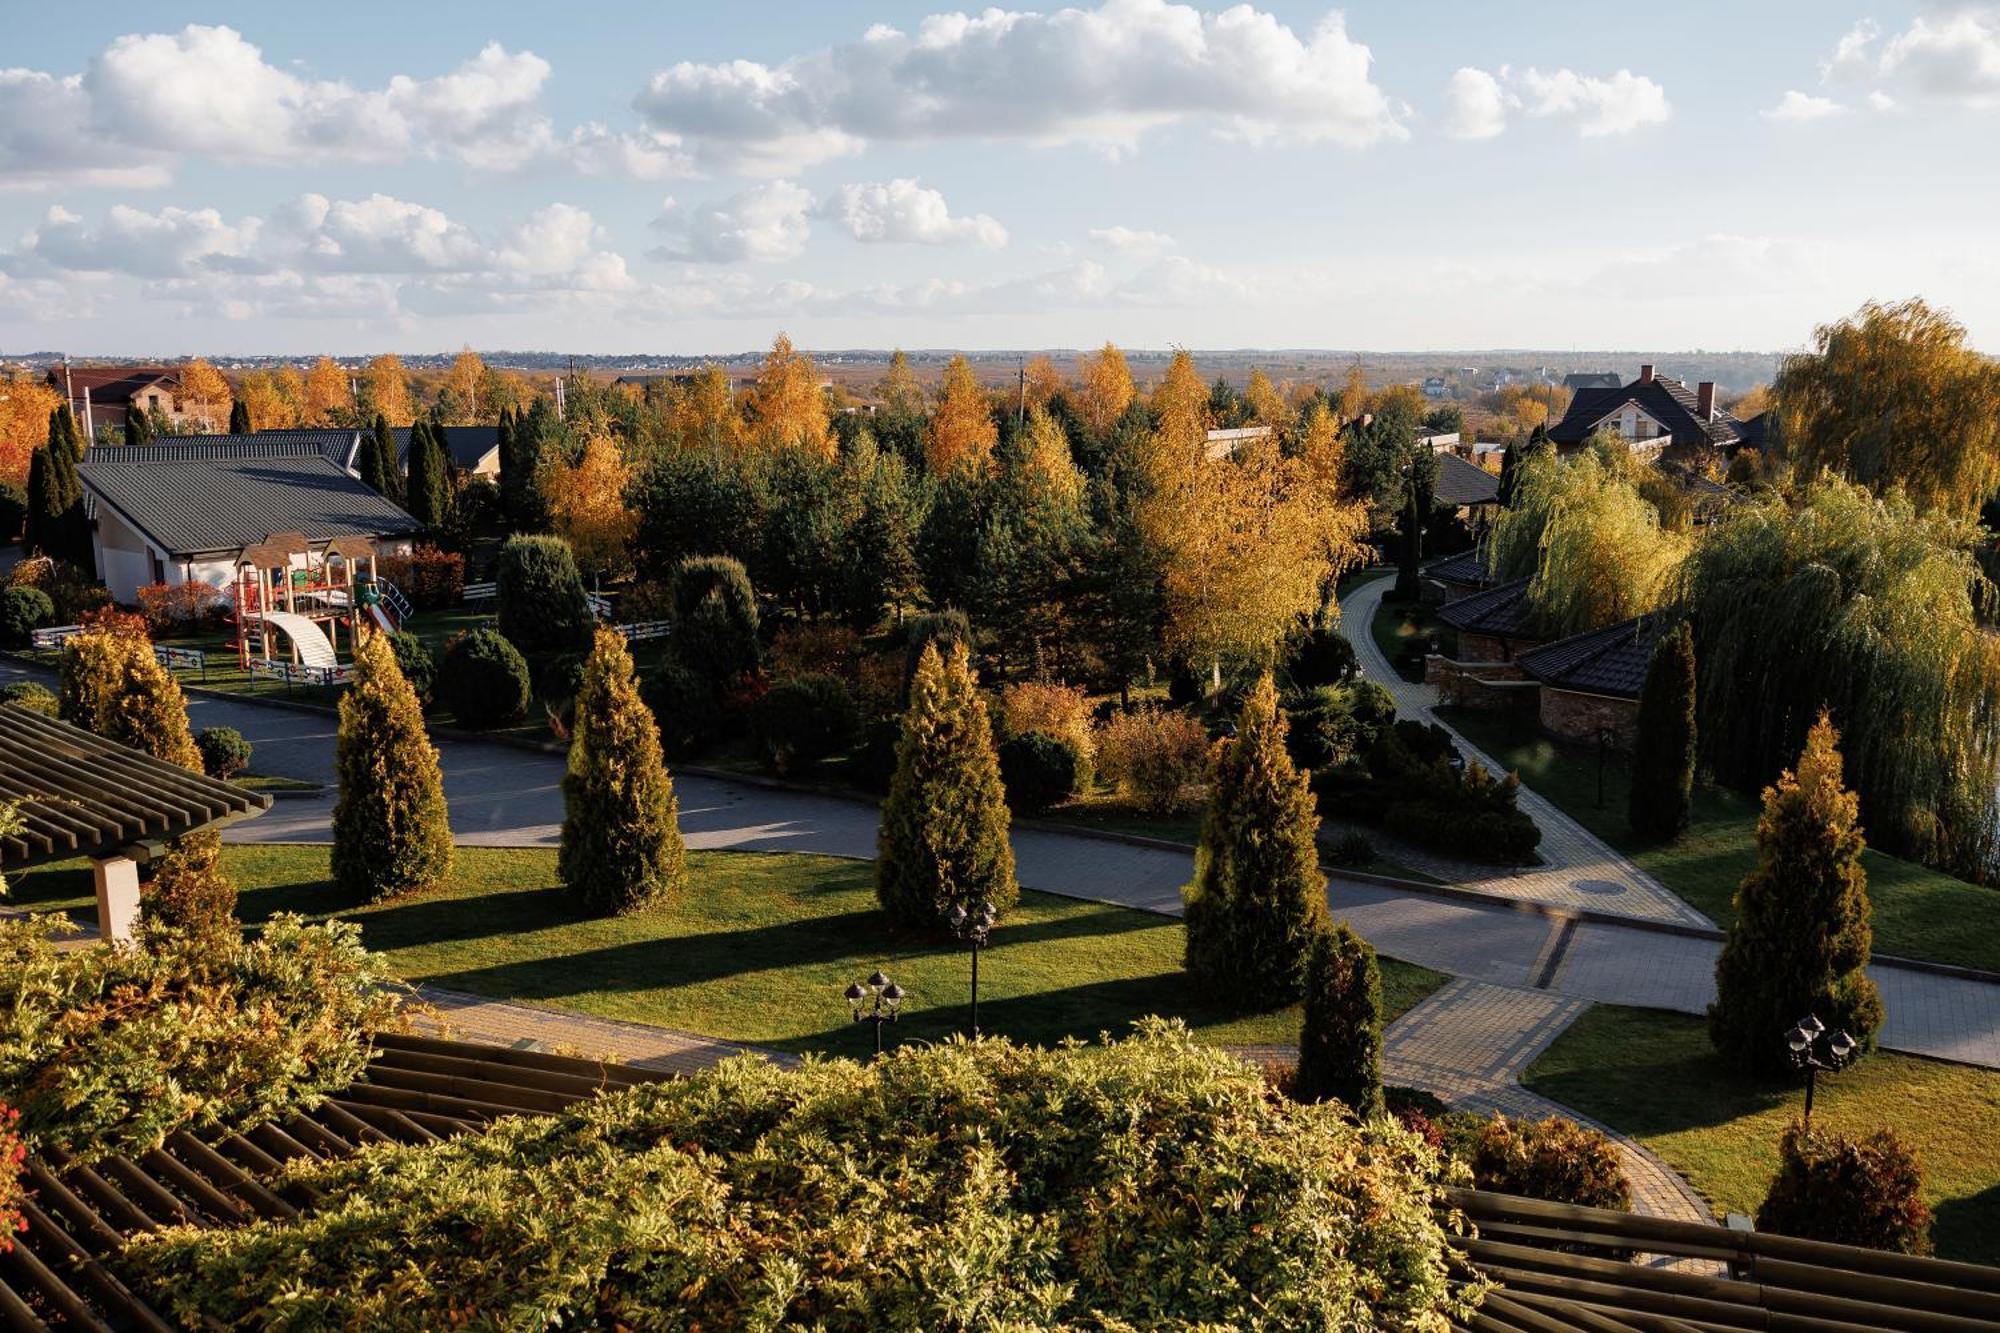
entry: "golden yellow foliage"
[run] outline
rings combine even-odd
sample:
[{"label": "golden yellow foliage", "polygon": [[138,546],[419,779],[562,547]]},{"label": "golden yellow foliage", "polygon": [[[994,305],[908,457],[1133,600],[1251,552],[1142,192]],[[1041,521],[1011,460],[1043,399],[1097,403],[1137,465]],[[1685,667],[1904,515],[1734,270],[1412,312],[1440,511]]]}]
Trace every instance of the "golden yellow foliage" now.
[{"label": "golden yellow foliage", "polygon": [[926,462],[933,476],[943,476],[962,469],[984,474],[991,470],[993,450],[998,441],[998,430],[992,416],[990,400],[964,356],[958,355],[948,364],[930,421],[926,442]]},{"label": "golden yellow foliage", "polygon": [[1137,393],[1124,354],[1113,344],[1108,341],[1098,353],[1080,360],[1078,364],[1079,393],[1077,407],[1082,420],[1095,435],[1104,437],[1123,415]]},{"label": "golden yellow foliage", "polygon": [[371,359],[361,373],[361,396],[366,416],[371,419],[377,415],[384,416],[392,427],[411,425],[414,419],[414,406],[405,369],[398,356],[384,353]]},{"label": "golden yellow foliage", "polygon": [[314,364],[305,381],[301,424],[310,425],[332,424],[336,419],[336,414],[349,408],[351,404],[350,382],[347,373],[329,357],[321,356]]},{"label": "golden yellow foliage", "polygon": [[552,528],[570,544],[580,568],[590,573],[610,573],[623,569],[627,562],[626,544],[636,528],[636,515],[624,498],[632,474],[614,437],[598,433],[587,441],[580,459],[573,465],[551,454],[537,468],[536,487],[549,506]]},{"label": "golden yellow foliage", "polygon": [[671,411],[675,433],[683,444],[734,452],[742,447],[744,430],[728,375],[719,365],[708,363],[676,388]]},{"label": "golden yellow foliage", "polygon": [[1024,507],[1040,511],[1053,504],[1073,508],[1081,506],[1087,483],[1074,461],[1068,440],[1061,426],[1045,409],[1038,407],[1030,412],[1017,466]]},{"label": "golden yellow foliage", "polygon": [[1153,450],[1157,460],[1169,471],[1183,470],[1202,460],[1211,423],[1209,412],[1209,392],[1190,354],[1184,349],[1177,349],[1165,376],[1152,395],[1150,405],[1156,423]]},{"label": "golden yellow foliage", "polygon": [[1244,397],[1256,422],[1282,432],[1289,430],[1296,420],[1296,410],[1261,368],[1253,368],[1244,393]]},{"label": "golden yellow foliage", "polygon": [[[299,399],[287,393],[287,383],[280,376],[265,372],[252,372],[244,376],[239,387],[239,397],[249,413],[253,430],[285,429],[299,425]],[[303,382],[295,369],[288,368],[289,375],[302,387]]]},{"label": "golden yellow foliage", "polygon": [[63,402],[62,396],[39,376],[23,372],[0,378],[0,481],[25,486],[32,454],[47,441],[50,414]]},{"label": "golden yellow foliage", "polygon": [[1340,415],[1343,422],[1355,420],[1368,410],[1370,394],[1365,373],[1358,360],[1349,370],[1338,398]]},{"label": "golden yellow foliage", "polygon": [[182,414],[200,422],[206,431],[216,431],[226,426],[234,399],[227,378],[205,359],[196,358],[181,369],[178,375],[180,385],[179,402]]},{"label": "golden yellow foliage", "polygon": [[1026,407],[1030,410],[1045,407],[1054,396],[1067,388],[1067,383],[1048,355],[1038,355],[1027,362],[1023,371],[1023,390]]},{"label": "golden yellow foliage", "polygon": [[922,390],[905,353],[899,347],[893,351],[888,370],[878,386],[878,392],[883,402],[884,409],[891,414],[906,415],[920,412],[923,405]]},{"label": "golden yellow foliage", "polygon": [[445,378],[445,386],[449,389],[456,409],[451,416],[450,424],[474,424],[497,414],[486,390],[488,370],[482,359],[467,344],[456,357]]},{"label": "golden yellow foliage", "polygon": [[831,434],[827,404],[816,365],[808,355],[797,351],[788,336],[780,331],[760,369],[752,402],[752,414],[759,443],[766,449],[797,448],[829,458],[836,454],[836,443]]}]

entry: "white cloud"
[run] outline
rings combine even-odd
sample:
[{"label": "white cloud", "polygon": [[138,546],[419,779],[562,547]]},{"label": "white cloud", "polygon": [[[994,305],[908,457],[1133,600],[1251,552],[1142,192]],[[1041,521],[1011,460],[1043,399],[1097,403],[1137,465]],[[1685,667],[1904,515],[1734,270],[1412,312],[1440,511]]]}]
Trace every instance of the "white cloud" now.
[{"label": "white cloud", "polygon": [[31,69],[0,69],[0,191],[40,191],[63,186],[150,188],[165,184],[170,174],[162,153],[95,135],[90,126],[90,102],[79,77],[60,79]]},{"label": "white cloud", "polygon": [[1505,91],[1495,76],[1478,68],[1464,67],[1456,71],[1447,82],[1445,94],[1446,114],[1443,130],[1449,137],[1470,140],[1489,139],[1504,132],[1509,110],[1518,105],[1518,100]]},{"label": "white cloud", "polygon": [[867,242],[895,242],[929,244],[969,243],[990,248],[1004,247],[1009,237],[1004,226],[986,214],[953,217],[941,192],[921,186],[916,179],[900,178],[884,183],[847,184],[822,207],[822,214],[840,222],[856,240]]},{"label": "white cloud", "polygon": [[1866,99],[1873,109],[1888,110],[1902,98],[1939,101],[1979,110],[2000,109],[2000,3],[1935,3],[1922,8],[1904,29],[1883,40],[1883,30],[1871,20],[1860,21],[1843,36],[1821,70],[1827,82],[1873,86]]},{"label": "white cloud", "polygon": [[1880,27],[1874,20],[1865,18],[1860,20],[1842,36],[1828,60],[1821,67],[1822,80],[1826,82],[1850,81],[1868,76],[1872,71],[1876,57],[1870,49],[1880,35]]},{"label": "white cloud", "polygon": [[1788,90],[1779,102],[1761,113],[1765,118],[1777,121],[1802,123],[1820,120],[1839,115],[1847,110],[1845,106],[1829,98],[1807,94],[1798,90]]},{"label": "white cloud", "polygon": [[1104,228],[1092,228],[1089,233],[1091,240],[1117,251],[1138,254],[1159,254],[1174,248],[1176,242],[1172,236],[1156,230],[1135,229],[1120,224]]},{"label": "white cloud", "polygon": [[680,63],[654,75],[634,103],[653,129],[677,137],[702,165],[774,175],[859,150],[873,140],[1014,139],[1040,144],[1084,144],[1115,153],[1132,149],[1149,129],[1179,123],[1201,123],[1224,137],[1247,142],[1334,143],[1357,147],[1407,135],[1395,107],[1370,77],[1370,48],[1352,39],[1339,12],[1330,13],[1304,38],[1273,16],[1243,3],[1215,14],[1165,0],[1105,0],[1096,9],[1064,8],[1047,14],[990,8],[977,15],[935,14],[920,21],[913,35],[878,24],[860,39],[811,52],[772,66],[745,60],[716,64]]},{"label": "white cloud", "polygon": [[793,259],[802,253],[810,232],[809,214],[815,202],[811,193],[793,182],[778,180],[739,193],[721,201],[686,210],[670,198],[652,225],[666,235],[662,245],[650,253],[655,257],[687,260],[704,263],[769,262]]}]

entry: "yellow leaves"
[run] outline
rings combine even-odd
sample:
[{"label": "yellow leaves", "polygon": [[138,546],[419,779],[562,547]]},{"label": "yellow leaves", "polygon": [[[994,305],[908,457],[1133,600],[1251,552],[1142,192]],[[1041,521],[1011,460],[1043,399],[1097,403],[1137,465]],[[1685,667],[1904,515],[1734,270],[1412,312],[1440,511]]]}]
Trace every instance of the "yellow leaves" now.
[{"label": "yellow leaves", "polygon": [[828,409],[817,366],[807,354],[797,352],[787,334],[778,333],[759,373],[751,404],[751,415],[760,445],[769,450],[796,448],[828,458],[835,457],[836,444],[831,434]]},{"label": "yellow leaves", "polygon": [[1078,396],[1078,411],[1086,425],[1100,438],[1106,436],[1123,415],[1136,393],[1128,365],[1121,351],[1108,341],[1099,352],[1078,362],[1078,375],[1081,385]]},{"label": "yellow leaves", "polygon": [[1045,410],[1036,407],[1030,414],[1018,464],[1017,478],[1025,508],[1040,509],[1050,506],[1080,507],[1084,497],[1086,482],[1073,460],[1068,439],[1060,424]]},{"label": "yellow leaves", "polygon": [[183,413],[199,420],[207,431],[216,431],[227,422],[233,398],[227,379],[208,360],[197,358],[183,367],[178,376],[180,385],[179,399]]},{"label": "yellow leaves", "polygon": [[921,412],[923,404],[922,391],[905,353],[899,348],[893,351],[889,368],[878,388],[885,411],[897,415],[907,415]]},{"label": "yellow leaves", "polygon": [[362,401],[369,417],[380,415],[386,417],[391,426],[408,426],[414,421],[414,407],[405,370],[399,358],[391,353],[373,357],[365,366],[360,376]]},{"label": "yellow leaves", "polygon": [[1261,368],[1253,368],[1243,395],[1257,424],[1269,426],[1280,432],[1289,430],[1295,421],[1297,414],[1292,405]]},{"label": "yellow leaves", "polygon": [[1047,355],[1038,355],[1027,362],[1023,370],[1023,394],[1027,409],[1045,408],[1053,397],[1068,388],[1065,380]]},{"label": "yellow leaves", "polygon": [[609,572],[622,568],[626,562],[626,545],[636,528],[636,515],[627,505],[624,496],[632,474],[614,437],[596,434],[586,442],[581,458],[572,465],[553,455],[544,459],[537,471],[536,485],[549,508],[553,528],[569,543],[581,568],[594,572]]},{"label": "yellow leaves", "polygon": [[253,430],[283,429],[301,425],[305,382],[296,368],[287,368],[275,375],[269,372],[253,372],[244,376],[239,389],[239,397],[248,410]]},{"label": "yellow leaves", "polygon": [[333,424],[337,414],[350,406],[351,398],[349,376],[330,357],[322,356],[315,363],[305,378],[302,411],[302,425]]},{"label": "yellow leaves", "polygon": [[24,372],[0,378],[0,481],[25,486],[33,452],[46,443],[50,415],[63,401],[62,396],[37,376]]},{"label": "yellow leaves", "polygon": [[670,410],[674,432],[682,444],[732,452],[740,450],[743,444],[744,426],[735,401],[728,374],[719,365],[708,363],[677,387]]},{"label": "yellow leaves", "polygon": [[458,355],[447,373],[445,381],[454,409],[449,424],[473,424],[495,414],[485,391],[488,371],[484,362],[467,344]]},{"label": "yellow leaves", "polygon": [[1185,349],[1178,348],[1161,383],[1155,390],[1150,403],[1156,423],[1154,450],[1160,465],[1174,473],[1192,466],[1203,458],[1207,433],[1211,424],[1208,411],[1209,393],[1191,356]]},{"label": "yellow leaves", "polygon": [[945,476],[962,469],[981,474],[989,472],[998,435],[989,400],[964,355],[955,356],[947,367],[932,416],[926,442],[926,460],[932,475]]},{"label": "yellow leaves", "polygon": [[1670,583],[1691,546],[1687,536],[1662,530],[1658,510],[1644,499],[1635,486],[1586,450],[1565,463],[1545,454],[1523,462],[1517,473],[1514,503],[1495,522],[1488,553],[1494,568],[1510,577],[1533,572],[1528,596],[1549,628],[1563,635],[1601,628],[1655,609],[1666,597]]}]

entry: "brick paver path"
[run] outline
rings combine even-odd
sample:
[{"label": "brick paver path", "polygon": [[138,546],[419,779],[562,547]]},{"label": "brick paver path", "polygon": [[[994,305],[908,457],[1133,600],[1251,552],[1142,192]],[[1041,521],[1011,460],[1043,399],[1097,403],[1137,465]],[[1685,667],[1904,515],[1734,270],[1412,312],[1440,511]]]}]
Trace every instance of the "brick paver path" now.
[{"label": "brick paver path", "polygon": [[[1513,871],[1496,871],[1401,848],[1396,852],[1418,868],[1464,887],[1561,906],[1702,926],[1714,924],[1539,795],[1522,786],[1518,804],[1543,832],[1539,851],[1545,864]],[[1394,585],[1392,575],[1360,584],[1341,605],[1344,630],[1367,677],[1380,683],[1395,697],[1400,715],[1451,727],[1431,711],[1438,701],[1435,687],[1405,681],[1376,646],[1369,627],[1384,594]],[[1451,732],[1462,752],[1494,773],[1506,770],[1456,731]]]}]

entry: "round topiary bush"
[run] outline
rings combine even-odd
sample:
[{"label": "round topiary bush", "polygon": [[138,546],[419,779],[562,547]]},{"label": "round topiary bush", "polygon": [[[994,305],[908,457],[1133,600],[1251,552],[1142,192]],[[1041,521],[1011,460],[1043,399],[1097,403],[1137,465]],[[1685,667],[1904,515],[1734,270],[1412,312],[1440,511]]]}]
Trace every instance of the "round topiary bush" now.
[{"label": "round topiary bush", "polygon": [[675,613],[673,648],[683,664],[718,686],[755,670],[760,662],[758,609],[748,575],[741,563],[729,557],[697,557],[683,561],[675,571],[672,593]]},{"label": "round topiary bush", "polygon": [[1032,815],[1042,813],[1076,793],[1087,765],[1074,743],[1043,731],[1033,730],[1004,741],[998,749],[1000,771],[1009,807],[1015,812]]},{"label": "round topiary bush", "polygon": [[664,754],[671,759],[692,757],[701,753],[721,731],[721,715],[714,688],[693,670],[674,664],[667,664],[651,672],[642,684],[641,693],[657,724]]},{"label": "round topiary bush", "polygon": [[200,753],[204,770],[210,776],[226,780],[247,769],[252,756],[252,746],[237,729],[225,726],[204,728],[196,737],[196,746]]},{"label": "round topiary bush", "polygon": [[569,545],[559,537],[518,535],[510,538],[501,549],[496,571],[497,629],[522,652],[534,653],[546,650],[587,651],[594,625],[586,591]]},{"label": "round topiary bush", "polygon": [[779,683],[763,695],[751,708],[750,735],[765,766],[779,773],[798,771],[851,747],[861,727],[858,710],[844,683],[829,675],[810,673]]},{"label": "round topiary bush", "polygon": [[27,586],[11,586],[0,592],[0,646],[19,648],[29,646],[33,630],[52,623],[54,615],[53,600],[39,588]]},{"label": "round topiary bush", "polygon": [[405,631],[393,631],[388,638],[398,667],[421,701],[427,702],[431,699],[436,682],[437,666],[429,647],[420,637]]},{"label": "round topiary bush", "polygon": [[496,630],[482,628],[459,634],[448,645],[437,675],[436,692],[439,703],[450,711],[459,725],[478,730],[516,722],[525,715],[531,698],[530,672],[518,649]]},{"label": "round topiary bush", "polygon": [[[1478,1189],[1588,1207],[1630,1209],[1631,1189],[1615,1144],[1602,1132],[1556,1115],[1539,1121],[1511,1120],[1497,1113],[1475,1126],[1461,1123],[1447,1137],[1454,1152],[1468,1163]],[[1459,1123],[1456,1113],[1447,1119]]]},{"label": "round topiary bush", "polygon": [[12,704],[54,718],[60,717],[60,702],[56,694],[37,682],[29,681],[18,681],[0,688],[0,704]]},{"label": "round topiary bush", "polygon": [[1359,669],[1355,651],[1347,638],[1336,630],[1320,627],[1308,632],[1299,643],[1288,665],[1288,671],[1294,685],[1301,689],[1344,683],[1354,678]]}]

